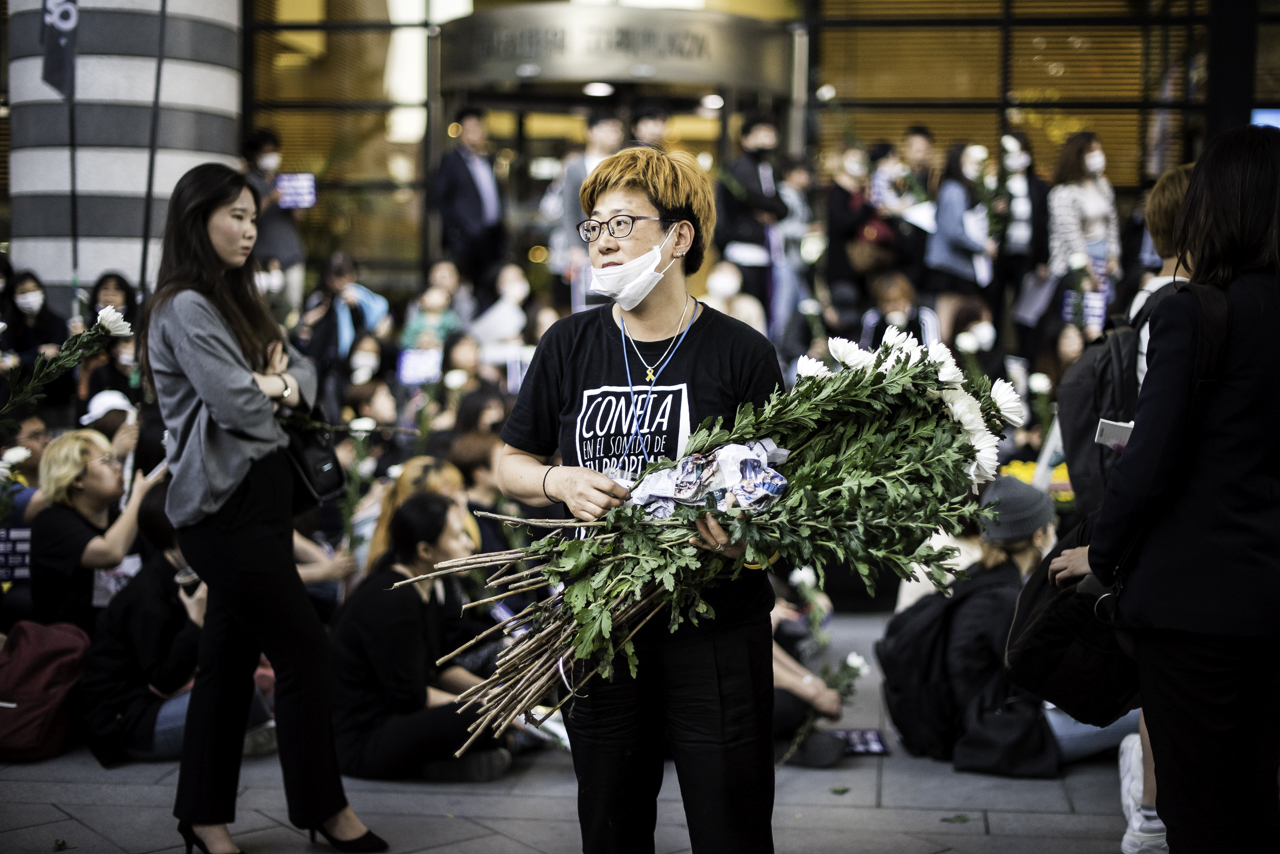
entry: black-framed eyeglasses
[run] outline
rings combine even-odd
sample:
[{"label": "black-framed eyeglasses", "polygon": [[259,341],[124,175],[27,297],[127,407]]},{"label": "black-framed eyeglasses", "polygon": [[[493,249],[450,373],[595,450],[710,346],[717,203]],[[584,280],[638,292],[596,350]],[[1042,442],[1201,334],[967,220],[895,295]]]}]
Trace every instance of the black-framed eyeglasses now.
[{"label": "black-framed eyeglasses", "polygon": [[636,216],[622,214],[609,218],[605,223],[592,219],[586,219],[578,224],[578,229],[581,239],[588,243],[593,242],[601,236],[602,229],[607,227],[609,234],[616,239],[627,238],[630,234],[636,221],[648,221],[671,222],[677,221],[660,217]]}]

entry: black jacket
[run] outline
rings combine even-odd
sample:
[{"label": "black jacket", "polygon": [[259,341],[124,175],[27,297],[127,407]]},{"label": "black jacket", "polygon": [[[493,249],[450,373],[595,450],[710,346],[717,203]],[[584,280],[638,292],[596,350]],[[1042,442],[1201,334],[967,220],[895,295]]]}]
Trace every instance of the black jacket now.
[{"label": "black jacket", "polygon": [[774,174],[775,185],[772,194],[766,192],[760,177],[761,158],[753,153],[747,153],[728,164],[726,176],[717,184],[717,224],[715,241],[721,252],[729,242],[741,242],[759,245],[765,245],[765,226],[756,218],[757,214],[770,214],[779,221],[788,215],[788,208],[776,191],[776,184],[781,182],[781,176],[775,169]]},{"label": "black jacket", "polygon": [[[445,242],[452,252],[466,254],[470,252],[474,244],[486,231],[482,197],[462,152],[456,148],[443,155],[431,186],[431,204],[441,214]],[[492,158],[485,157],[487,161],[492,169]],[[503,202],[499,186],[499,203]]]},{"label": "black jacket", "polygon": [[953,611],[949,628],[946,660],[948,677],[958,711],[963,712],[975,699],[995,674],[1001,672],[1006,641],[1012,624],[1021,587],[1020,574],[1015,564],[1009,562],[987,570],[976,564],[968,568],[969,580],[957,581],[952,585],[955,594],[969,591]]},{"label": "black jacket", "polygon": [[1090,547],[1090,565],[1101,582],[1113,584],[1126,549],[1138,542],[1119,602],[1119,620],[1126,627],[1171,629],[1218,635],[1262,635],[1280,631],[1280,444],[1275,440],[1280,417],[1280,358],[1274,348],[1275,330],[1280,323],[1280,287],[1274,274],[1250,274],[1229,285],[1230,321],[1222,377],[1200,412],[1189,411],[1199,315],[1193,295],[1185,291],[1164,299],[1152,315],[1147,374],[1139,395],[1133,433],[1110,478]]},{"label": "black jacket", "polygon": [[158,711],[165,701],[161,695],[171,695],[185,685],[196,671],[200,628],[190,620],[178,596],[178,586],[174,580],[177,570],[160,555],[149,561],[111,601],[100,620],[81,682],[85,703],[85,720],[91,749],[104,765],[124,760],[127,748],[149,749]]},{"label": "black jacket", "polygon": [[861,284],[862,276],[854,270],[848,254],[848,245],[860,235],[864,226],[876,215],[875,209],[869,202],[866,193],[853,194],[837,184],[832,184],[827,192],[827,227],[829,243],[826,253],[826,270],[828,283],[848,282]]}]

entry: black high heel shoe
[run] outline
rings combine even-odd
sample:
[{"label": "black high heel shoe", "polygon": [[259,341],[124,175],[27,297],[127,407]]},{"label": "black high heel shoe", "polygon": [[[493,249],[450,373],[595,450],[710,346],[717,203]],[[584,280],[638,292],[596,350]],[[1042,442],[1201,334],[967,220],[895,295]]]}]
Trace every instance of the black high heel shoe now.
[{"label": "black high heel shoe", "polygon": [[360,837],[350,840],[339,840],[331,835],[321,827],[310,828],[310,841],[314,844],[316,840],[316,832],[320,833],[334,850],[346,854],[376,854],[389,850],[389,844],[370,830]]},{"label": "black high heel shoe", "polygon": [[[197,848],[204,854],[209,854],[209,850],[204,840],[195,833],[193,827],[185,821],[179,821],[178,830],[184,841],[186,846],[186,854],[192,854],[193,848]],[[242,848],[239,854],[246,854]]]}]

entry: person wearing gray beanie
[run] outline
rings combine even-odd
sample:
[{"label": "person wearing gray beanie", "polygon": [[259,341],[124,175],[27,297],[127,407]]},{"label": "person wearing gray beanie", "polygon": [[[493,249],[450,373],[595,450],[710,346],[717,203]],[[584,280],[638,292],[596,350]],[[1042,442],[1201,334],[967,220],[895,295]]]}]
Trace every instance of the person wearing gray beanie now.
[{"label": "person wearing gray beanie", "polygon": [[983,555],[979,562],[982,569],[993,569],[1007,562],[1014,562],[1023,578],[1039,564],[1043,555],[1052,548],[1054,541],[1053,523],[1055,515],[1051,499],[1047,494],[1013,477],[1006,476],[995,479],[985,491],[981,499],[982,506],[995,508],[995,518],[986,521],[984,525]]}]

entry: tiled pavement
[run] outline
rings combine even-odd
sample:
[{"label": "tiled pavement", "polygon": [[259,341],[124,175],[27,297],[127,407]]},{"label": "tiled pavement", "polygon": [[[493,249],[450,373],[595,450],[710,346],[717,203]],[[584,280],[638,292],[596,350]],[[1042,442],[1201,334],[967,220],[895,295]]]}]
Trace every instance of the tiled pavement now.
[{"label": "tiled pavement", "polygon": [[[949,765],[910,757],[899,749],[887,758],[852,758],[829,770],[784,769],[778,773],[774,831],[777,852],[800,854],[1100,854],[1117,852],[1124,829],[1114,755],[1069,767],[1058,780],[1013,780],[954,772]],[[383,783],[348,779],[347,794],[358,814],[399,852],[429,851],[435,854],[560,854],[581,851],[575,816],[575,781],[567,754],[543,754],[519,761],[506,779],[490,784]],[[84,750],[37,765],[0,766],[0,853],[45,854],[64,850],[84,854],[135,854],[180,849],[171,812],[177,773],[176,763],[136,764],[106,771]],[[305,835],[288,824],[279,766],[275,756],[244,761],[234,836],[250,854],[330,851],[326,845],[311,847]],[[669,766],[660,802],[656,852],[663,854],[688,851],[689,841],[673,767]],[[839,616],[833,627],[832,656],[855,649],[873,662],[872,645],[883,629],[883,616]],[[875,672],[859,681],[859,690],[839,726],[886,728]],[[847,787],[847,793],[834,795],[833,787]]]}]

